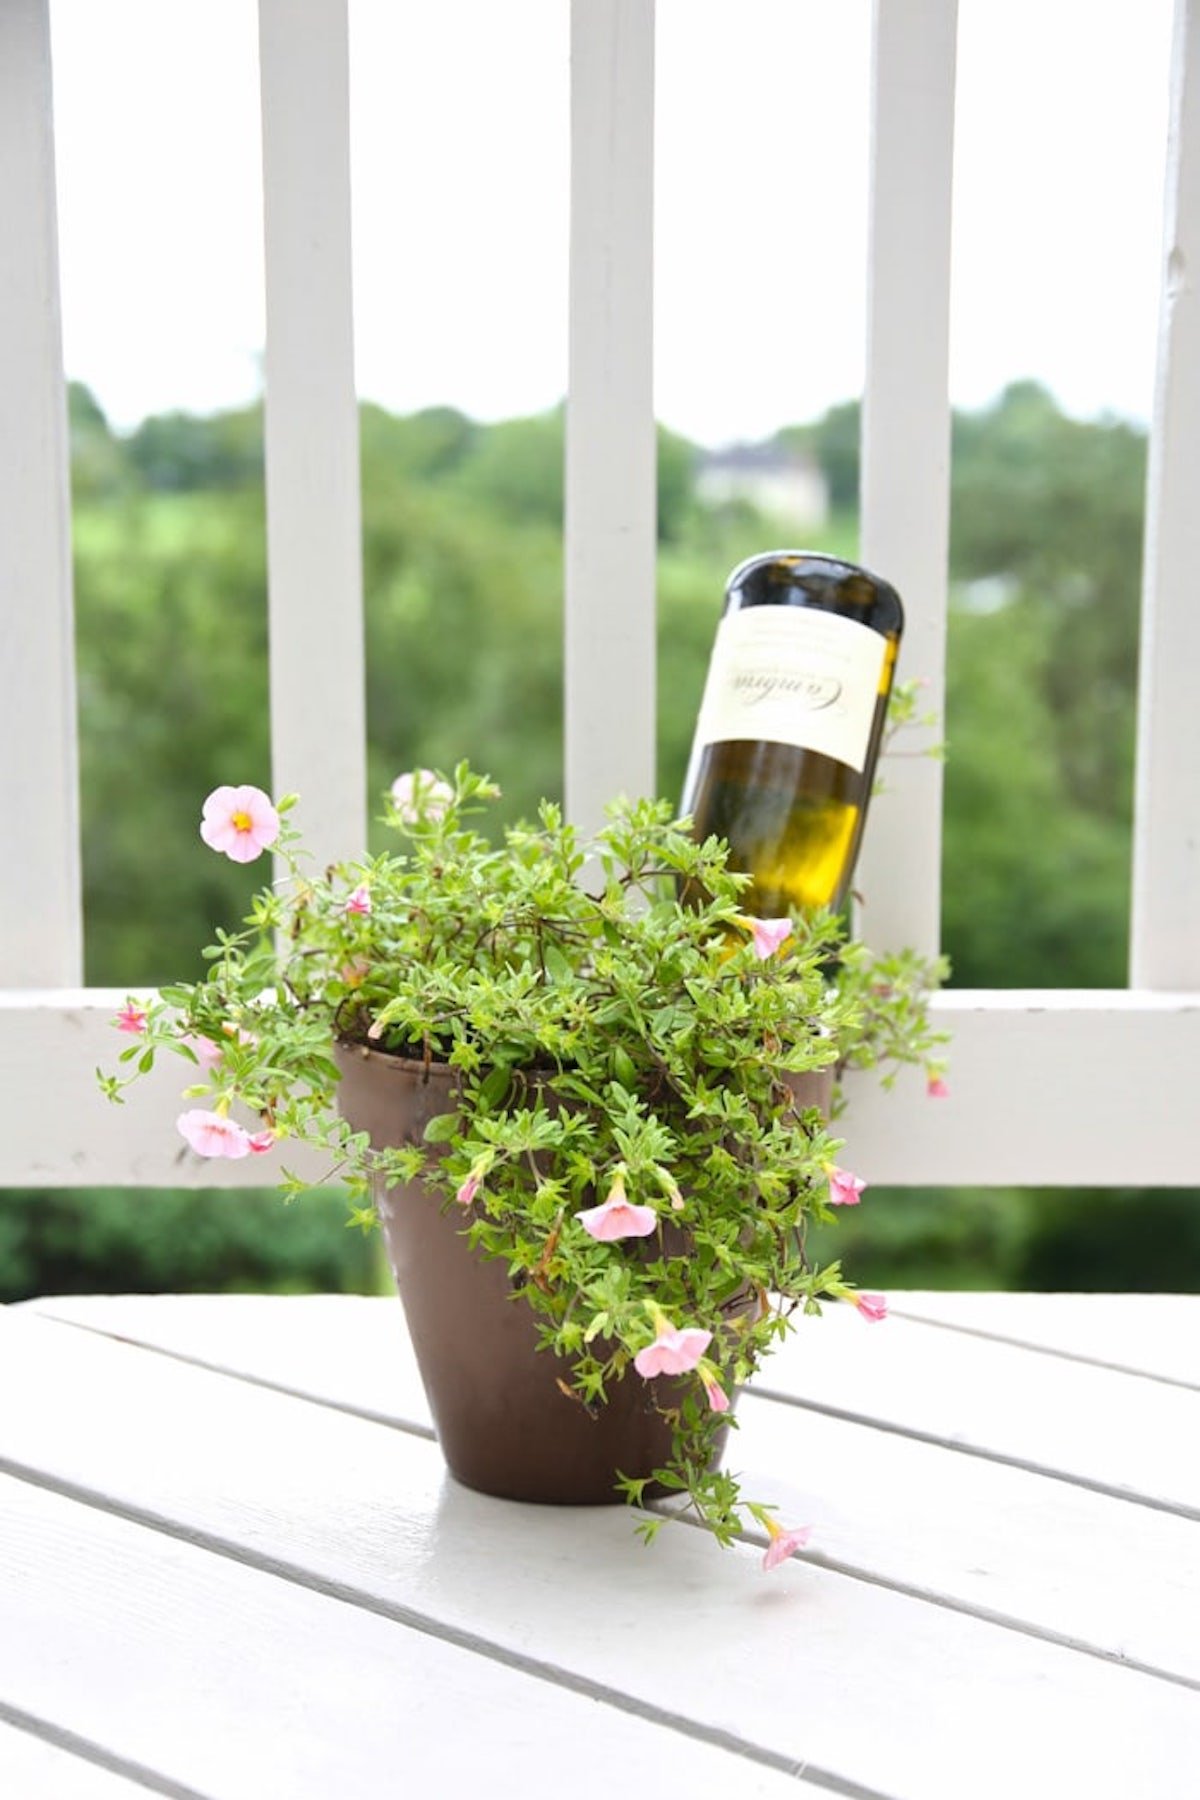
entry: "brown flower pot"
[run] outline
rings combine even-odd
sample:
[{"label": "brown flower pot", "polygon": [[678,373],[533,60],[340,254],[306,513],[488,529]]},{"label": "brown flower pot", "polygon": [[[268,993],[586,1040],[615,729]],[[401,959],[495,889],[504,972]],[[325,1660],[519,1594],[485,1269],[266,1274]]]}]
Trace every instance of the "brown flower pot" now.
[{"label": "brown flower pot", "polygon": [[[537,1317],[511,1285],[503,1259],[486,1259],[469,1248],[458,1208],[449,1209],[419,1181],[376,1194],[387,1250],[443,1453],[451,1471],[463,1484],[495,1496],[552,1503],[591,1504],[617,1501],[616,1474],[645,1478],[669,1459],[672,1431],[655,1406],[653,1385],[631,1375],[611,1387],[607,1403],[590,1411],[557,1386],[569,1371],[551,1353],[538,1350]],[[455,1072],[355,1046],[341,1046],[336,1055],[342,1074],[338,1106],[354,1130],[365,1131],[376,1148],[421,1142],[430,1118],[455,1110]],[[824,1076],[791,1078],[808,1085],[797,1093],[801,1105],[828,1104],[828,1080]]]}]

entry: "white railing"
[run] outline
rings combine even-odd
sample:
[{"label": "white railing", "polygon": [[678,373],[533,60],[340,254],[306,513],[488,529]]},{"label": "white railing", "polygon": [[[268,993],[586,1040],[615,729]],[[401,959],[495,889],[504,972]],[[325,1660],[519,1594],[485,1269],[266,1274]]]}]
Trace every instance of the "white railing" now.
[{"label": "white railing", "polygon": [[[1190,680],[1200,661],[1200,620],[1188,586],[1200,564],[1200,329],[1191,271],[1200,251],[1200,0],[1178,0],[1159,383],[1151,452],[1134,861],[1133,989],[1109,992],[949,992],[937,1008],[954,1035],[951,1099],[930,1104],[916,1075],[885,1096],[863,1078],[849,1116],[856,1164],[878,1182],[1200,1184],[1193,1070],[1200,1065],[1200,731]],[[78,990],[81,934],[64,385],[59,330],[47,0],[6,0],[0,14],[0,357],[7,415],[0,450],[0,578],[7,622],[0,661],[1,827],[8,851],[0,876],[0,1184],[212,1184],[219,1175],[176,1152],[177,1074],[165,1069],[127,1110],[101,1103],[92,1070],[115,1053],[110,1018],[122,995]],[[300,790],[323,854],[356,855],[364,843],[364,729],[357,430],[352,369],[346,0],[260,0],[267,291],[267,469],[274,784]],[[566,502],[566,791],[569,811],[586,825],[609,793],[653,787],[655,509],[652,386],[653,0],[573,0],[571,300]],[[905,668],[926,678],[940,706],[945,645],[949,438],[947,379],[950,199],[955,71],[956,0],[875,0],[869,358],[864,406],[863,558],[894,577],[909,607]],[[934,760],[906,760],[872,819],[865,874],[876,941],[937,947],[942,774]],[[221,1165],[226,1182],[244,1183],[242,1165]]]}]

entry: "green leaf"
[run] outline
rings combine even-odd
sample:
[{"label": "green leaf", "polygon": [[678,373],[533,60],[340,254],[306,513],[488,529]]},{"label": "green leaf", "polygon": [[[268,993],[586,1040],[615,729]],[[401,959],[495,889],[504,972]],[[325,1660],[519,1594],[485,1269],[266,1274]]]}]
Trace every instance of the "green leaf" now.
[{"label": "green leaf", "polygon": [[449,1113],[433,1117],[426,1126],[423,1135],[425,1141],[431,1143],[442,1143],[451,1141],[460,1129],[460,1119],[458,1113]]}]

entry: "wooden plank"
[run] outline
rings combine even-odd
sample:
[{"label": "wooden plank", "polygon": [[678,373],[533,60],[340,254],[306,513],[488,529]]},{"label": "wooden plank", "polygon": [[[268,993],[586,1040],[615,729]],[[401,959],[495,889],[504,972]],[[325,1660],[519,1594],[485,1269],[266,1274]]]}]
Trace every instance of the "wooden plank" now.
[{"label": "wooden plank", "polygon": [[14,0],[0,8],[0,384],[4,397],[4,430],[0,442],[0,584],[7,620],[0,664],[0,714],[8,748],[0,791],[0,836],[18,851],[8,857],[0,888],[0,989],[78,983],[82,978],[82,929],[78,807],[78,773],[66,403],[62,360],[48,0]]},{"label": "wooden plank", "polygon": [[1047,1294],[908,1292],[896,1296],[891,1310],[899,1316],[963,1330],[1135,1374],[1148,1375],[1183,1386],[1200,1388],[1200,1296],[1163,1294]]},{"label": "wooden plank", "polygon": [[[973,1791],[988,1798],[1017,1792],[1034,1744],[1044,1778],[1104,1796],[1149,1791],[1195,1739],[1196,1695],[1183,1687],[825,1569],[793,1563],[766,1591],[749,1549],[720,1554],[698,1531],[668,1528],[650,1553],[635,1542],[625,1510],[535,1507],[490,1501],[443,1479],[435,1447],[425,1441],[113,1343],[102,1343],[25,1316],[0,1319],[0,1354],[17,1359],[26,1377],[0,1384],[7,1456],[180,1532],[374,1605],[424,1615],[442,1633],[470,1632],[508,1656],[537,1656],[576,1681],[627,1692],[643,1711],[692,1720],[826,1777],[890,1795],[961,1796],[961,1763],[988,1728],[998,1690],[1005,1694],[1006,1733],[972,1774]],[[1092,1546],[1105,1577],[1124,1552],[1124,1536],[1104,1534]],[[1112,1735],[1101,1745],[1086,1722],[1103,1705]],[[640,1655],[631,1606],[655,1654]],[[729,1657],[730,1643],[754,1643],[755,1655]],[[937,1486],[925,1492],[928,1512],[941,1506]],[[928,1712],[928,1693],[940,1696],[937,1721]]]},{"label": "wooden plank", "polygon": [[653,404],[653,196],[654,0],[571,0],[571,180],[569,354],[565,490],[565,796],[570,818],[588,832],[602,824],[604,805],[622,792],[635,796],[655,793],[656,461]]},{"label": "wooden plank", "polygon": [[[868,335],[862,435],[862,558],[899,588],[907,612],[899,674],[924,679],[929,708],[943,714],[949,520],[950,416],[948,393],[950,255],[957,0],[874,0],[871,175],[868,259]],[[940,939],[942,770],[939,761],[916,755],[886,767],[887,795],[873,809],[856,884],[867,898],[855,923],[879,947],[913,946],[935,955]],[[916,752],[941,734],[917,727],[905,747]]]},{"label": "wooden plank", "polygon": [[1177,0],[1169,134],[1158,373],[1149,458],[1139,683],[1131,940],[1131,984],[1161,990],[1200,987],[1200,937],[1194,925],[1200,910],[1200,790],[1196,782],[1194,670],[1200,665],[1200,620],[1194,602],[1195,569],[1200,561],[1200,511],[1195,504],[1195,472],[1200,463],[1200,307],[1194,274],[1200,259],[1200,9],[1189,0]]},{"label": "wooden plank", "polygon": [[[1200,1185],[1200,1145],[1194,1125],[1193,1071],[1200,1063],[1200,996],[1070,990],[991,992],[952,990],[937,999],[934,1021],[952,1034],[949,1099],[929,1102],[920,1073],[907,1071],[889,1094],[869,1074],[854,1075],[846,1085],[851,1106],[838,1127],[847,1139],[846,1160],[872,1182],[1014,1185]],[[5,1095],[0,1143],[0,1185],[272,1186],[278,1178],[276,1155],[217,1166],[180,1156],[175,1122],[188,1070],[171,1058],[118,1109],[101,1101],[93,1076],[97,1064],[112,1070],[122,1042],[110,1025],[124,990],[56,990],[0,995],[0,1091]],[[1113,1117],[1137,1117],[1139,1131],[1113,1135]],[[319,1174],[322,1164],[289,1150],[285,1161]]]},{"label": "wooden plank", "polygon": [[[740,1428],[726,1460],[744,1472],[748,1491],[778,1501],[787,1516],[814,1522],[813,1559],[988,1616],[1002,1616],[1053,1637],[1200,1683],[1200,1648],[1193,1622],[1200,1610],[1200,1544],[1194,1523],[971,1456],[948,1455],[942,1448],[748,1395],[739,1404]],[[28,1309],[188,1357],[420,1430],[431,1422],[414,1359],[392,1302],[329,1296],[265,1300],[249,1296],[133,1297],[45,1300]],[[1119,1543],[1120,1552],[1098,1579],[1097,1546]]]},{"label": "wooden plank", "polygon": [[354,374],[350,221],[349,98],[346,0],[259,0],[266,302],[266,447],[273,784],[276,792],[299,791],[303,801],[297,815],[316,866],[366,854],[366,749],[358,421]]},{"label": "wooden plank", "polygon": [[6,1631],[0,1635],[0,1698],[210,1800],[260,1800],[265,1792],[305,1800],[352,1794],[356,1800],[390,1800],[397,1790],[446,1794],[475,1792],[485,1766],[490,1794],[528,1800],[531,1758],[566,1753],[587,1736],[590,1762],[581,1793],[608,1794],[632,1765],[654,1785],[687,1780],[700,1792],[743,1791],[774,1800],[793,1788],[792,1778],[609,1705],[597,1714],[597,1695],[576,1692],[387,1617],[19,1481],[0,1480],[0,1541],[6,1553]]},{"label": "wooden plank", "polygon": [[0,1721],[0,1790],[14,1800],[140,1800],[145,1800],[147,1786],[88,1760],[31,1732]]},{"label": "wooden plank", "polygon": [[1042,1472],[1200,1519],[1200,1400],[1188,1390],[991,1340],[896,1318],[881,1326],[866,1325],[851,1307],[834,1306],[819,1319],[801,1319],[795,1333],[774,1356],[758,1387],[761,1392]]}]

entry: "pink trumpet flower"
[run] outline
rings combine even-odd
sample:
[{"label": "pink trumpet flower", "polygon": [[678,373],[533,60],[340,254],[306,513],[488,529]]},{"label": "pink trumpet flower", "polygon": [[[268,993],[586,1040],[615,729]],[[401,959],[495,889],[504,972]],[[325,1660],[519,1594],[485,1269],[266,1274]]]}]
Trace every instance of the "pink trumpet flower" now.
[{"label": "pink trumpet flower", "polygon": [[345,900],[345,910],[348,914],[358,916],[369,916],[373,909],[369,890],[365,884],[359,884]]},{"label": "pink trumpet flower", "polygon": [[626,1197],[623,1171],[617,1170],[607,1198],[601,1205],[578,1212],[575,1218],[596,1241],[614,1241],[630,1237],[644,1237],[653,1233],[657,1225],[657,1216],[653,1207],[631,1204]]},{"label": "pink trumpet flower", "polygon": [[688,1372],[696,1367],[712,1340],[712,1332],[698,1328],[675,1329],[664,1319],[660,1324],[655,1342],[641,1350],[634,1358],[634,1368],[647,1380],[661,1374],[675,1375]]},{"label": "pink trumpet flower", "polygon": [[799,1549],[807,1544],[811,1535],[811,1526],[806,1526],[786,1530],[768,1515],[763,1514],[763,1518],[770,1540],[761,1565],[766,1570],[773,1569],[787,1560]]},{"label": "pink trumpet flower", "polygon": [[275,1141],[275,1133],[268,1128],[253,1134],[248,1134],[247,1139],[248,1148],[251,1154],[264,1154],[273,1148]]},{"label": "pink trumpet flower", "polygon": [[702,1373],[701,1377],[707,1399],[712,1410],[718,1413],[724,1413],[730,1410],[730,1398],[718,1380]]},{"label": "pink trumpet flower", "polygon": [[885,1295],[873,1293],[855,1293],[853,1297],[854,1303],[863,1317],[869,1321],[876,1322],[885,1320],[887,1316],[887,1303]]},{"label": "pink trumpet flower", "polygon": [[948,1097],[950,1090],[944,1078],[938,1075],[934,1075],[927,1078],[926,1093],[928,1098],[935,1099],[942,1099]]},{"label": "pink trumpet flower", "polygon": [[280,830],[279,816],[269,797],[257,787],[245,785],[237,787],[221,786],[208,795],[204,803],[200,834],[205,844],[239,863],[247,863],[254,860],[278,838]]},{"label": "pink trumpet flower", "polygon": [[113,1022],[117,1030],[132,1035],[141,1035],[145,1030],[148,1020],[147,1010],[137,1002],[129,1001],[116,1015]]},{"label": "pink trumpet flower", "polygon": [[197,1109],[182,1113],[176,1121],[178,1130],[193,1150],[202,1157],[240,1159],[252,1153],[253,1146],[250,1134],[239,1124],[218,1113]]},{"label": "pink trumpet flower", "polygon": [[789,919],[763,919],[747,916],[742,922],[751,930],[752,946],[756,959],[765,961],[778,952],[792,934],[792,925]]},{"label": "pink trumpet flower", "polygon": [[867,1184],[857,1175],[830,1164],[825,1166],[829,1181],[829,1191],[828,1200],[830,1205],[857,1205]]},{"label": "pink trumpet flower", "polygon": [[181,1040],[192,1052],[203,1069],[212,1069],[222,1058],[222,1047],[204,1034],[188,1033],[183,1036]]}]

